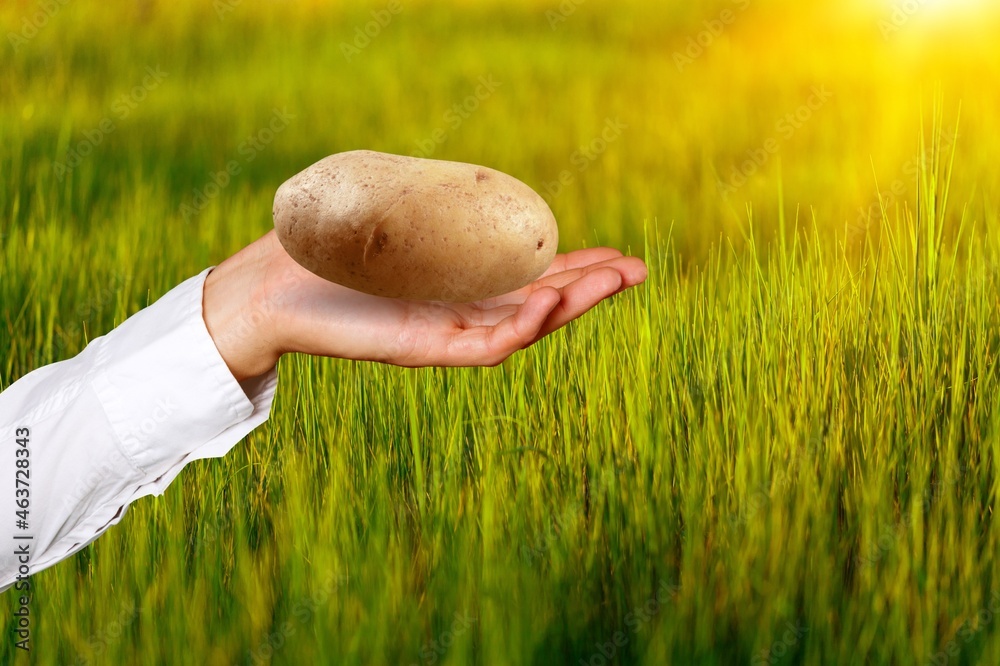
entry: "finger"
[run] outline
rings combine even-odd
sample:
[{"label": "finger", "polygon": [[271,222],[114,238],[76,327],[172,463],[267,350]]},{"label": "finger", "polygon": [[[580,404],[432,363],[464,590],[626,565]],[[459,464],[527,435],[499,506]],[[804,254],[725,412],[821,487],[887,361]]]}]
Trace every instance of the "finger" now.
[{"label": "finger", "polygon": [[648,269],[644,261],[636,257],[623,257],[614,263],[614,268],[618,270],[622,277],[622,284],[618,291],[620,292],[640,284],[646,280],[648,276]]},{"label": "finger", "polygon": [[542,327],[560,302],[560,293],[556,290],[547,288],[538,290],[531,294],[517,310],[493,326],[481,326],[467,330],[455,338],[448,346],[441,365],[468,366],[490,366],[497,365],[513,353],[529,345],[538,338]]},{"label": "finger", "polygon": [[622,253],[617,249],[609,247],[599,247],[579,250],[564,254],[557,255],[550,266],[541,277],[545,277],[552,274],[585,266],[620,257]]},{"label": "finger", "polygon": [[566,270],[540,278],[520,290],[496,297],[483,304],[485,310],[495,307],[518,303],[535,290],[545,287],[552,287],[560,289],[576,281],[591,272],[610,267],[623,273],[623,280],[628,279],[628,286],[632,286],[645,279],[645,264],[639,259],[632,257],[618,257],[593,264]]},{"label": "finger", "polygon": [[472,326],[494,326],[510,316],[516,314],[523,304],[513,303],[509,303],[504,305],[498,305],[494,307],[463,310],[458,311],[460,316]]},{"label": "finger", "polygon": [[620,257],[594,265],[576,269],[541,279],[516,292],[495,298],[474,309],[462,311],[462,316],[478,325],[493,325],[512,313],[518,306],[518,300],[525,297],[520,292],[530,293],[534,290],[546,287],[561,289],[593,271],[609,267],[618,271],[622,277],[622,283],[618,290],[619,292],[642,283],[649,276],[646,264],[640,259],[633,257]]},{"label": "finger", "polygon": [[599,247],[574,251],[566,254],[557,255],[546,271],[537,279],[530,284],[515,291],[482,301],[478,303],[481,308],[488,309],[501,305],[513,304],[517,305],[523,302],[527,296],[539,287],[539,281],[564,272],[579,269],[591,265],[621,257],[622,253],[618,249],[607,247]]},{"label": "finger", "polygon": [[560,302],[549,314],[533,340],[532,344],[587,312],[603,300],[616,293],[624,286],[625,280],[621,272],[610,266],[602,266],[584,275],[562,289]]}]

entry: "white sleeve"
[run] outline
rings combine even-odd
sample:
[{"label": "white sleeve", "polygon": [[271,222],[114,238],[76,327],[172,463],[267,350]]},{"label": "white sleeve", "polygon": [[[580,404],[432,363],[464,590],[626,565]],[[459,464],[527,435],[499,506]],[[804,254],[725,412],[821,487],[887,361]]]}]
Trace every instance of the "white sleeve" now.
[{"label": "white sleeve", "polygon": [[189,461],[222,456],[269,416],[277,381],[276,367],[259,377],[237,383],[217,349],[202,318],[202,292],[210,268],[178,286],[104,336],[94,339],[77,357],[37,369],[22,377],[0,395],[0,592],[12,586],[26,570],[32,575],[81,550],[122,518],[128,504],[141,497],[162,492]]}]

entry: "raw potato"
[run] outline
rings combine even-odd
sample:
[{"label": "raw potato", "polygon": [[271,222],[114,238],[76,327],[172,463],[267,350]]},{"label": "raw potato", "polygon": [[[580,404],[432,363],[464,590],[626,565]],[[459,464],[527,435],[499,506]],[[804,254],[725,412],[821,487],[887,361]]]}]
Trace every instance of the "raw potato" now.
[{"label": "raw potato", "polygon": [[559,232],[553,215],[545,201],[527,185],[499,171],[470,164],[399,156],[368,151],[352,151],[326,157],[283,183],[276,193],[273,212],[278,238],[291,257],[310,271],[330,281],[374,295],[404,299],[471,302],[513,291],[536,279],[549,267],[556,253]]}]

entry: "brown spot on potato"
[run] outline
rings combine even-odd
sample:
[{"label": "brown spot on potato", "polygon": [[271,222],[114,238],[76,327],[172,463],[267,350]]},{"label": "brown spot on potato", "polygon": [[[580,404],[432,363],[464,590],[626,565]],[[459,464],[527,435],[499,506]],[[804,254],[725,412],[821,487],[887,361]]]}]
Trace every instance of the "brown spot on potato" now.
[{"label": "brown spot on potato", "polygon": [[364,260],[365,264],[381,255],[385,249],[389,239],[388,235],[381,227],[381,225],[377,225],[372,231],[364,250]]},{"label": "brown spot on potato", "polygon": [[541,250],[544,246],[544,239],[539,239],[536,246],[536,250]]}]

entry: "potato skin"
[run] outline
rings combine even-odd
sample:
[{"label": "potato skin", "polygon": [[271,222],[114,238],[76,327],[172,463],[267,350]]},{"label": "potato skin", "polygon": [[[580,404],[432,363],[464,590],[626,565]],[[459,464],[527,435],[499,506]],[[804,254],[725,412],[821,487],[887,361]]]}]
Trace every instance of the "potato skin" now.
[{"label": "potato skin", "polygon": [[351,151],[326,157],[283,183],[276,192],[273,213],[277,237],[291,257],[314,274],[350,288],[383,297],[468,303],[513,291],[538,278],[553,261],[559,239],[555,218],[545,201],[527,185],[499,171],[476,165],[393,155],[369,151]]}]

